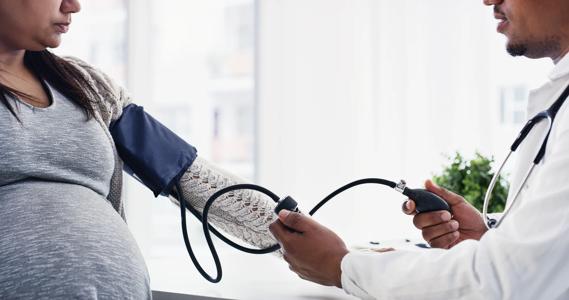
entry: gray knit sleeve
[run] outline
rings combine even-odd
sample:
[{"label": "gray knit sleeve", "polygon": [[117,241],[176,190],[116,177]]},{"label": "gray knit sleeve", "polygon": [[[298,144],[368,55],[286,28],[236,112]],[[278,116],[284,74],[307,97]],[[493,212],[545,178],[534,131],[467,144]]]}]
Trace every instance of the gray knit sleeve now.
[{"label": "gray knit sleeve", "polygon": [[[276,218],[273,212],[274,202],[269,198],[259,193],[251,191],[236,191],[219,198],[211,208],[209,218],[214,226],[253,246],[264,248],[276,244],[276,241],[270,233],[268,227]],[[190,168],[182,177],[180,181],[182,192],[189,205],[201,212],[206,202],[213,193],[225,187],[246,182],[242,179],[223,171],[212,164],[198,157]],[[65,57],[64,59],[81,71],[98,91],[98,95],[94,95],[98,100],[98,110],[107,124],[121,117],[123,108],[133,101],[124,88],[119,85],[102,71],[75,57]],[[170,196],[171,201],[178,205],[178,200]],[[122,167],[122,160],[117,163]]]},{"label": "gray knit sleeve", "polygon": [[82,73],[90,83],[93,88],[97,91],[97,95],[92,95],[94,99],[97,99],[98,109],[107,124],[118,119],[122,114],[123,108],[132,103],[132,98],[125,88],[120,85],[104,72],[97,68],[78,58],[70,56],[67,56],[62,58]]},{"label": "gray knit sleeve", "polygon": [[[242,190],[229,193],[217,199],[210,209],[208,220],[216,227],[253,246],[264,248],[277,243],[267,227],[277,218],[273,211],[275,204],[270,198],[258,192],[247,190]],[[189,204],[201,213],[209,197],[217,191],[231,185],[245,183],[245,181],[218,168],[207,161],[198,157],[187,172],[182,176],[180,183],[184,197]],[[171,201],[178,205],[178,199],[170,197]]]}]

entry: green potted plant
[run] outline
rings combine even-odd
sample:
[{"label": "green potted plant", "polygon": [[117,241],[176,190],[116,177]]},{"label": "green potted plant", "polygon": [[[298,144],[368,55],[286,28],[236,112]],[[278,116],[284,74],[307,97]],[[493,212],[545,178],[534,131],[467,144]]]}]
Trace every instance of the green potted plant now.
[{"label": "green potted plant", "polygon": [[[433,181],[437,184],[464,197],[470,203],[479,210],[482,211],[484,199],[487,189],[494,175],[492,168],[494,161],[493,157],[488,158],[477,152],[472,160],[465,160],[460,153],[456,152],[454,157],[448,157],[449,165],[445,166],[441,174],[434,176]],[[509,185],[506,179],[502,176],[500,176],[492,193],[492,197],[488,209],[489,212],[501,212],[504,210],[508,193]]]}]

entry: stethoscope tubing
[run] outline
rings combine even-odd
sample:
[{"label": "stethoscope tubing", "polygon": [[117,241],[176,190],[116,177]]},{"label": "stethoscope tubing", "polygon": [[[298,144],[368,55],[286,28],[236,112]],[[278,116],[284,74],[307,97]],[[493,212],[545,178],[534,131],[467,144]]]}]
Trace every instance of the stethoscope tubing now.
[{"label": "stethoscope tubing", "polygon": [[[489,229],[494,229],[501,225],[506,216],[510,213],[512,208],[516,203],[522,190],[523,190],[536,167],[540,164],[545,154],[548,141],[552,130],[554,119],[557,113],[569,94],[569,86],[568,86],[550,108],[539,113],[528,121],[524,126],[516,139],[510,148],[510,151],[500,166],[498,170],[494,175],[484,197],[483,210],[482,214],[485,225]],[[536,125],[543,120],[548,120],[548,129],[544,134],[543,141],[531,166],[528,170],[511,198],[511,201],[507,201],[505,209],[501,216],[498,220],[488,217],[488,208],[492,193],[499,179],[503,169],[507,161]]]}]

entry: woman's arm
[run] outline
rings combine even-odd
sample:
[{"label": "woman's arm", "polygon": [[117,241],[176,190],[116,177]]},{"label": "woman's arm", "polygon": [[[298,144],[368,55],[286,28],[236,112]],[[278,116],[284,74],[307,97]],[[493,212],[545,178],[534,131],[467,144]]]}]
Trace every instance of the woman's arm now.
[{"label": "woman's arm", "polygon": [[[273,245],[277,242],[269,232],[268,227],[276,218],[273,213],[274,202],[264,195],[251,191],[237,191],[221,197],[211,207],[209,218],[214,226],[254,246],[264,248]],[[201,212],[208,198],[218,190],[228,186],[246,182],[236,176],[221,170],[205,160],[198,157],[181,177],[180,182],[183,196],[190,203],[186,203]],[[132,103],[132,99],[124,89],[103,72],[83,61],[73,57],[64,58],[86,75],[100,94],[94,96],[99,102],[99,110],[105,122],[109,125],[122,117],[126,107]],[[170,196],[171,201],[178,205],[178,201],[175,197]]]},{"label": "woman's arm", "polygon": [[[214,226],[256,247],[264,248],[278,243],[269,232],[268,227],[276,218],[273,212],[275,204],[271,199],[260,193],[248,190],[243,190],[229,193],[217,199],[210,208],[209,220]],[[209,197],[219,190],[231,185],[245,183],[246,181],[236,176],[222,170],[198,156],[192,165],[180,179],[180,185],[182,189],[182,193],[188,204],[197,209],[201,213]],[[179,206],[178,199],[170,195],[170,200]]]}]

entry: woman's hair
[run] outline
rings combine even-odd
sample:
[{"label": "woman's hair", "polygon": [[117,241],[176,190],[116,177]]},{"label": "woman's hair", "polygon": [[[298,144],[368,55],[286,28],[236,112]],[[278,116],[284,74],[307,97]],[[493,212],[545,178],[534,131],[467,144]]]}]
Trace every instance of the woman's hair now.
[{"label": "woman's hair", "polygon": [[[47,50],[41,51],[26,51],[24,58],[24,63],[40,80],[44,80],[56,89],[67,98],[77,104],[82,108],[89,119],[94,116],[94,110],[93,106],[94,100],[92,97],[97,94],[96,89],[90,84],[88,79],[75,67],[70,63]],[[22,91],[19,91],[0,83],[0,100],[19,121],[20,121],[14,108],[8,100],[7,96],[34,98]]]}]

